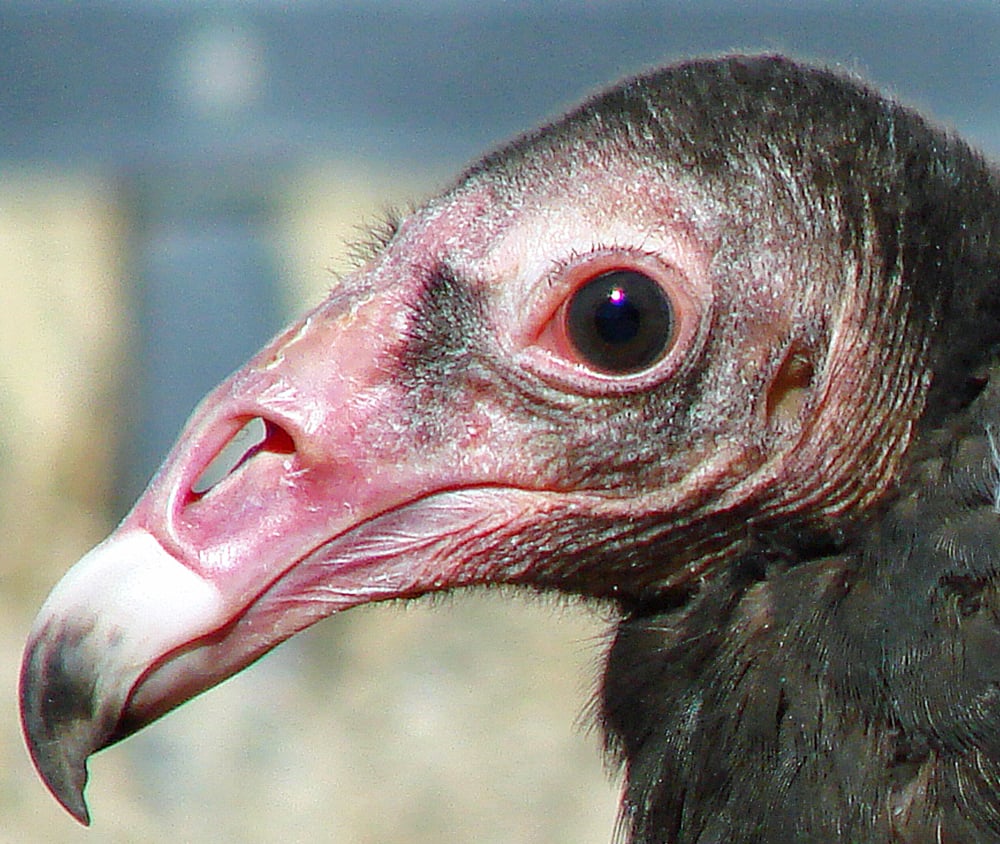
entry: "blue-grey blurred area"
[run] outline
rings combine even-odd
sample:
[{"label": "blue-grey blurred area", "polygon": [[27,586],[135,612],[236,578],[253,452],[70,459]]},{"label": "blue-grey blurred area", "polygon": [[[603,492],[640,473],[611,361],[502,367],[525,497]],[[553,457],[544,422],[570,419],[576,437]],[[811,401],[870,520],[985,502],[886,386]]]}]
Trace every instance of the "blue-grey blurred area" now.
[{"label": "blue-grey blurred area", "polygon": [[5,157],[69,161],[79,158],[141,168],[172,160],[207,161],[207,156],[254,157],[276,164],[307,152],[326,154],[360,146],[372,155],[400,158],[412,163],[460,161],[559,110],[594,87],[651,64],[698,53],[740,50],[778,50],[855,67],[996,151],[998,76],[998,11],[996,2],[723,2],[719,0],[680,2],[499,2],[264,2],[50,2],[3,3],[0,37],[0,111],[5,115],[0,137]]},{"label": "blue-grey blurred area", "polygon": [[61,572],[106,532],[144,486],[197,400],[302,308],[316,301],[346,263],[343,245],[385,208],[419,200],[488,148],[557,114],[595,88],[646,67],[695,54],[774,50],[851,69],[953,128],[994,158],[1000,154],[1000,3],[996,0],[859,2],[699,2],[442,0],[323,2],[152,0],[0,0],[0,439],[0,842],[207,841],[606,842],[613,837],[616,790],[601,768],[598,737],[573,727],[592,692],[603,642],[604,619],[580,609],[475,597],[417,609],[375,608],[348,613],[295,640],[239,677],[94,760],[91,792],[95,830],[83,833],[44,792],[21,747],[13,699],[20,651],[34,610]]},{"label": "blue-grey blurred area", "polygon": [[122,505],[130,501],[159,461],[194,402],[265,339],[280,323],[277,263],[268,233],[276,183],[302,160],[351,154],[426,171],[455,167],[507,137],[552,115],[596,86],[658,62],[698,53],[751,49],[780,50],[857,69],[945,121],[990,152],[1000,149],[998,3],[937,3],[547,2],[302,3],[86,2],[72,4],[38,1],[0,4],[0,161],[60,167],[96,166],[120,181],[132,230],[128,253],[137,323],[132,440],[119,477]]}]

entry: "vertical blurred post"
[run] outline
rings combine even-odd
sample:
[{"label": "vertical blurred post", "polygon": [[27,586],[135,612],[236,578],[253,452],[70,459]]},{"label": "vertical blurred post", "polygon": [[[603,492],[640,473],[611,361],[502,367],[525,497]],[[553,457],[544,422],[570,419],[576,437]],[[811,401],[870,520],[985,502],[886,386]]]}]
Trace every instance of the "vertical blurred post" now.
[{"label": "vertical blurred post", "polygon": [[136,357],[132,374],[135,392],[129,399],[135,413],[129,447],[123,461],[118,490],[122,507],[134,500],[175,439],[184,420],[202,396],[260,346],[277,327],[280,300],[278,271],[268,231],[269,193],[236,172],[215,173],[207,183],[195,174],[181,176],[159,172],[136,178],[131,252],[136,321]]},{"label": "vertical blurred post", "polygon": [[255,146],[256,135],[248,129],[266,72],[263,48],[252,32],[231,21],[200,22],[181,35],[165,85],[173,95],[176,121],[163,127],[164,136],[126,180],[126,191],[133,202],[131,254],[137,324],[137,357],[134,370],[132,436],[121,467],[118,488],[121,510],[134,500],[171,445],[185,419],[200,398],[263,343],[278,328],[280,278],[273,240],[275,178],[281,167],[265,143]]}]

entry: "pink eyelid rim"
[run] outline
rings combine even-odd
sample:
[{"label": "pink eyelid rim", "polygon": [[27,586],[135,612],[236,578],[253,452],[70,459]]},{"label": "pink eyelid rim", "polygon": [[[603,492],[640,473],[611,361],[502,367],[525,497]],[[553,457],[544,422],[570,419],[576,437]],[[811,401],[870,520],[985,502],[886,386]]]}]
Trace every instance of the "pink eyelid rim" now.
[{"label": "pink eyelid rim", "polygon": [[[655,256],[615,250],[587,256],[565,267],[553,277],[548,295],[534,311],[542,315],[541,319],[532,319],[524,335],[523,362],[541,377],[576,391],[595,395],[639,390],[669,378],[690,355],[708,308],[707,297],[697,296],[691,279],[676,266],[665,263]],[[560,315],[573,292],[590,279],[614,270],[629,270],[641,272],[659,283],[666,293],[674,310],[675,322],[672,339],[666,354],[648,369],[622,376],[596,372],[574,358],[572,351],[558,324]]]}]

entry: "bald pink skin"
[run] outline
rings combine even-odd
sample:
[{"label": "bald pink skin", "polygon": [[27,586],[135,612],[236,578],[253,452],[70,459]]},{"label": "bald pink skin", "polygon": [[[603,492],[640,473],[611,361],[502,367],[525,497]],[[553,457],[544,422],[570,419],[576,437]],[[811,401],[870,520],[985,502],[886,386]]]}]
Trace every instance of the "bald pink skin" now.
[{"label": "bald pink skin", "polygon": [[[534,343],[545,327],[540,323],[568,293],[561,262],[573,260],[595,221],[584,215],[545,241],[557,260],[528,262],[518,259],[550,229],[544,204],[525,210],[516,218],[469,231],[468,220],[482,219],[483,191],[479,189],[405,222],[390,249],[365,272],[344,280],[325,303],[280,336],[212,394],[194,414],[175,451],[122,527],[146,529],[177,559],[200,576],[223,585],[236,606],[242,606],[298,559],[357,524],[433,493],[484,486],[502,486],[540,493],[551,489],[517,458],[523,435],[485,405],[462,406],[446,424],[448,435],[417,454],[398,434],[409,424],[391,363],[425,282],[423,270],[445,255],[457,273],[504,291],[492,315],[500,347],[520,364],[558,382],[597,381],[590,389],[623,389],[623,379],[598,375]],[[674,352],[625,388],[665,378],[684,360],[684,349],[697,339],[709,292],[673,269],[693,256],[674,235],[655,237],[641,227],[606,225],[610,244],[644,240],[647,252],[633,256],[623,247],[601,247],[587,258],[587,273],[628,260],[670,277],[683,313]],[[291,442],[275,453],[266,448],[201,498],[189,492],[206,465],[247,420],[259,416],[281,429]]]},{"label": "bald pink skin", "polygon": [[[526,434],[484,403],[455,408],[439,441],[417,451],[407,445],[404,404],[391,362],[425,281],[423,268],[445,257],[458,274],[497,291],[493,321],[501,348],[525,368],[554,383],[582,391],[634,389],[668,377],[703,332],[711,294],[703,268],[704,256],[686,233],[665,226],[637,199],[631,208],[611,199],[620,188],[612,182],[610,195],[603,185],[555,228],[551,210],[567,200],[562,191],[523,203],[516,215],[490,216],[490,189],[462,191],[404,222],[389,249],[370,266],[341,282],[324,304],[284,332],[204,401],[179,439],[179,445],[118,532],[149,532],[171,557],[217,589],[220,601],[216,630],[236,624],[149,673],[131,692],[130,717],[145,720],[160,713],[165,687],[213,685],[283,639],[330,613],[382,598],[489,580],[516,579],[522,571],[468,564],[454,546],[475,544],[475,538],[515,533],[520,522],[548,517],[555,510],[595,507],[590,495],[553,497],[544,477],[518,457],[527,449]],[[556,309],[582,279],[627,261],[670,279],[680,323],[673,351],[655,367],[624,383],[622,379],[595,373],[543,343]],[[204,468],[246,421],[259,416],[288,436],[280,452],[264,448],[202,497],[189,492]],[[581,248],[596,225],[608,238],[588,255]],[[635,502],[600,502],[626,516]],[[548,258],[532,255],[532,244],[546,243]],[[724,448],[715,474],[722,477],[728,469]],[[642,241],[642,252],[623,245]],[[693,279],[677,270],[687,264]]]}]

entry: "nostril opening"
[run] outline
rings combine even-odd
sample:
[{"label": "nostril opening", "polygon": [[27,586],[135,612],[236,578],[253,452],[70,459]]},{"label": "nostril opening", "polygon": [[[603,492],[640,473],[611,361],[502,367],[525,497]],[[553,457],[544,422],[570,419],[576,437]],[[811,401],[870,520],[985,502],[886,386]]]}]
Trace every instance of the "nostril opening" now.
[{"label": "nostril opening", "polygon": [[261,443],[261,448],[272,453],[281,454],[292,454],[296,451],[295,443],[291,435],[283,428],[279,425],[268,420],[263,420],[265,427],[265,438],[263,443]]},{"label": "nostril opening", "polygon": [[281,454],[291,454],[295,450],[293,438],[282,427],[260,417],[255,417],[244,424],[229,440],[195,480],[191,487],[191,493],[196,498],[202,497],[222,481],[231,475],[255,455],[263,451]]}]

